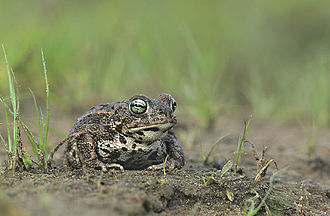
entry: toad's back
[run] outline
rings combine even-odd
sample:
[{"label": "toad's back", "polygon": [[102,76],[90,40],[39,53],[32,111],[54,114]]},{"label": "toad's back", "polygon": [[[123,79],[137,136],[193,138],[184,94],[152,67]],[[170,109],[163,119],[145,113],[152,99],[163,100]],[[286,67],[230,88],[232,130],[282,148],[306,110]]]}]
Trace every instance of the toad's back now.
[{"label": "toad's back", "polygon": [[103,117],[105,117],[105,120],[109,120],[114,113],[114,105],[117,103],[104,103],[106,104],[101,104],[93,107],[91,108],[85,113],[80,117],[78,119],[73,126],[69,134],[72,134],[80,131],[80,128],[84,127],[91,124],[111,124],[111,122],[102,123]]}]

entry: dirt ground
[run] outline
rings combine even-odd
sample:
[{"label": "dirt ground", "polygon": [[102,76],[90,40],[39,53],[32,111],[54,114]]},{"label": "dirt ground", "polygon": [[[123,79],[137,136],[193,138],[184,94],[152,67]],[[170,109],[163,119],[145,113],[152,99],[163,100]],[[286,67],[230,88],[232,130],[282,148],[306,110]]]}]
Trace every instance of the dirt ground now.
[{"label": "dirt ground", "polygon": [[[220,170],[224,163],[229,160],[234,160],[238,136],[242,133],[244,116],[233,115],[217,119],[212,127],[201,131],[194,126],[194,122],[180,121],[176,128],[178,137],[183,146],[187,163],[182,170],[168,171],[165,176],[161,170],[125,171],[116,170],[105,173],[92,170],[77,170],[73,171],[62,165],[63,148],[57,153],[53,167],[48,173],[43,173],[38,170],[33,170],[29,172],[22,171],[14,173],[2,171],[0,182],[0,215],[99,215],[243,215],[246,208],[252,204],[247,200],[254,200],[256,208],[270,188],[270,177],[277,169],[273,162],[260,182],[255,182],[257,163],[253,154],[253,149],[248,142],[244,147],[239,172],[235,173],[231,170],[221,177]],[[308,129],[296,123],[282,123],[267,119],[253,120],[248,133],[248,141],[254,145],[255,150],[259,155],[265,146],[269,147],[265,155],[265,159],[274,159],[279,169],[288,167],[285,171],[276,176],[273,182],[273,189],[266,201],[266,206],[262,207],[257,215],[266,215],[269,210],[274,215],[311,215],[330,215],[330,133],[329,128],[320,128],[315,139],[316,145],[316,155],[314,159],[308,159],[305,152],[312,137]],[[58,117],[52,125],[53,130],[50,139],[54,145],[65,137],[65,131],[69,130],[74,121],[72,117]],[[229,133],[218,146],[213,161],[207,165],[203,163],[200,147],[200,139],[207,154],[218,138]],[[6,160],[6,155],[2,148],[0,155],[1,162]]]}]

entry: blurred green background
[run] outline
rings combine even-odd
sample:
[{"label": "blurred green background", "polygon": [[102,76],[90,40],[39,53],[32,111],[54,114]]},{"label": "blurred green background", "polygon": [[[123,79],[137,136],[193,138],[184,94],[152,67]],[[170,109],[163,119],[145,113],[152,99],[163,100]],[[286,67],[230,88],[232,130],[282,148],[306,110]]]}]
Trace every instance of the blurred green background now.
[{"label": "blurred green background", "polygon": [[[83,104],[93,105],[97,103],[128,99],[132,94],[143,93],[155,98],[159,93],[168,92],[174,96],[184,111],[204,126],[209,125],[216,116],[223,115],[223,110],[240,109],[250,110],[258,117],[273,117],[283,120],[310,119],[320,125],[330,124],[330,71],[330,1],[295,0],[287,1],[103,1],[87,1],[41,0],[20,2],[0,0],[0,42],[5,45],[8,58],[20,85],[20,90],[29,99],[28,88],[32,88],[38,96],[44,96],[44,85],[40,49],[43,48],[46,56],[51,93],[51,106],[56,106],[66,112],[71,111]],[[8,81],[2,51],[0,57],[0,95],[8,95]]]}]

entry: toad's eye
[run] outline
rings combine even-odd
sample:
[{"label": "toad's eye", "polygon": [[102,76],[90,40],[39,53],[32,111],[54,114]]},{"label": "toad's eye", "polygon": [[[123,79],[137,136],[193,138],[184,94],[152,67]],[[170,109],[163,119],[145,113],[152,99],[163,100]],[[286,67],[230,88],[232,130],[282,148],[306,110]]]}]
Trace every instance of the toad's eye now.
[{"label": "toad's eye", "polygon": [[133,113],[138,114],[142,114],[146,112],[147,108],[147,104],[144,100],[140,99],[134,99],[130,104],[130,109]]},{"label": "toad's eye", "polygon": [[174,112],[177,106],[176,102],[173,98],[171,106],[173,112]]}]

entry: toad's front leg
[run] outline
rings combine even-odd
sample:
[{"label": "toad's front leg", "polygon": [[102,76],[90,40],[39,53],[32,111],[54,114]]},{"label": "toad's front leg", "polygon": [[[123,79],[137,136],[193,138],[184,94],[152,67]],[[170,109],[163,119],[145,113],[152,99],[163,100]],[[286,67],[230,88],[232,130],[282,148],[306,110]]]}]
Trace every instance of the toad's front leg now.
[{"label": "toad's front leg", "polygon": [[170,169],[176,169],[174,168],[180,169],[184,166],[185,162],[184,159],[184,155],[183,150],[179,143],[178,143],[177,139],[173,130],[170,130],[167,135],[163,138],[161,139],[165,142],[166,146],[166,149],[168,157],[167,164],[166,162],[166,167]]}]

